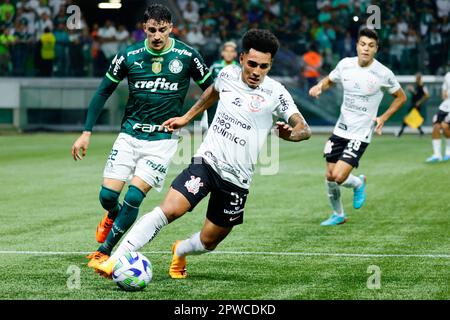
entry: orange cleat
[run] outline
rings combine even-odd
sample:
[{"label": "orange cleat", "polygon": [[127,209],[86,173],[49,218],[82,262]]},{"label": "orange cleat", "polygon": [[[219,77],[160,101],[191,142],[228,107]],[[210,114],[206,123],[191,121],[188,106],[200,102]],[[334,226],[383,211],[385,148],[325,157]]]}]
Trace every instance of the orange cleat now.
[{"label": "orange cleat", "polygon": [[99,264],[109,259],[109,255],[99,251],[97,251],[88,255],[87,258],[90,259],[87,266],[90,268],[95,268]]},{"label": "orange cleat", "polygon": [[104,216],[100,222],[97,227],[96,234],[96,238],[97,242],[102,243],[104,243],[113,225],[114,221],[114,220],[109,218],[108,216],[108,212],[106,212]]},{"label": "orange cleat", "polygon": [[184,257],[180,257],[176,255],[176,248],[182,240],[177,240],[172,246],[172,251],[173,255],[171,264],[169,270],[169,274],[171,278],[176,279],[182,279],[187,278],[188,275],[186,271],[186,258]]},{"label": "orange cleat", "polygon": [[112,275],[113,269],[116,263],[117,262],[113,259],[110,258],[98,264],[93,267],[95,272],[97,273],[101,276],[108,279],[112,279]]}]

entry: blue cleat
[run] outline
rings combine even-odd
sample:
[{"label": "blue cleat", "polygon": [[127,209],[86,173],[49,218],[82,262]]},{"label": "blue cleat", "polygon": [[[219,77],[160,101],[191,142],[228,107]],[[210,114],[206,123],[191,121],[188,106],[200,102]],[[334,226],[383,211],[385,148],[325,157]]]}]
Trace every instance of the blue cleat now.
[{"label": "blue cleat", "polygon": [[345,223],[347,220],[347,218],[344,213],[344,216],[338,216],[338,215],[333,213],[327,220],[324,221],[319,225],[324,226],[330,226],[339,225]]},{"label": "blue cleat", "polygon": [[443,161],[449,161],[450,159],[450,155],[445,155],[442,160]]},{"label": "blue cleat", "polygon": [[359,188],[355,188],[354,190],[353,205],[355,209],[359,209],[360,208],[365,204],[366,200],[366,190],[365,192],[366,186],[366,178],[363,174],[358,177],[362,180],[362,184]]},{"label": "blue cleat", "polygon": [[435,163],[443,160],[440,157],[433,155],[428,158],[426,160],[427,163]]}]

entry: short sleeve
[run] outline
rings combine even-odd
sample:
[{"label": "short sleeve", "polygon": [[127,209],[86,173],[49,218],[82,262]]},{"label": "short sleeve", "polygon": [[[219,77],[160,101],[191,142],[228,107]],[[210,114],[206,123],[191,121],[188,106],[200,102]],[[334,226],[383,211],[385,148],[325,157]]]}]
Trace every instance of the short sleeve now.
[{"label": "short sleeve", "polygon": [[399,90],[401,87],[397,79],[391,70],[388,70],[383,80],[381,87],[388,91],[391,95],[392,94]]},{"label": "short sleeve", "polygon": [[442,91],[445,92],[449,90],[450,75],[448,72],[445,76],[442,86]]},{"label": "short sleeve", "polygon": [[113,59],[106,74],[107,77],[112,81],[117,83],[124,79],[127,76],[128,72],[128,67],[126,61],[126,53],[124,52],[119,52]]},{"label": "short sleeve", "polygon": [[280,87],[278,91],[276,99],[277,99],[276,104],[277,104],[274,113],[278,118],[281,118],[284,119],[286,123],[292,115],[296,113],[300,113],[292,97],[288,91],[286,90],[284,86],[280,85]]},{"label": "short sleeve", "polygon": [[343,62],[343,60],[342,60],[336,65],[335,69],[332,70],[329,75],[329,79],[333,82],[336,83],[340,83],[341,81],[341,73]]},{"label": "short sleeve", "polygon": [[224,77],[228,77],[226,76],[228,68],[225,68],[221,70],[218,75],[214,81],[214,89],[219,92],[220,92],[223,85],[223,81]]},{"label": "short sleeve", "polygon": [[200,87],[204,89],[211,85],[213,82],[211,74],[201,55],[196,51],[194,49],[191,61],[190,70],[190,75],[192,78]]}]

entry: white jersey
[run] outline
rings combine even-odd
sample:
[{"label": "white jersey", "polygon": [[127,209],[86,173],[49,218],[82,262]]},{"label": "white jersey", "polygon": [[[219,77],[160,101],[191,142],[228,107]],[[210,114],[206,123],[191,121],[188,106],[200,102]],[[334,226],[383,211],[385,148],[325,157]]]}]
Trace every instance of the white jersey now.
[{"label": "white jersey", "polygon": [[335,135],[348,139],[356,139],[366,143],[370,143],[374,128],[379,106],[383,97],[385,89],[391,94],[402,88],[393,73],[393,72],[375,59],[369,67],[360,67],[358,63],[358,57],[343,58],[329,75],[330,81],[342,84],[344,90],[340,116],[333,131]]},{"label": "white jersey", "polygon": [[241,77],[241,68],[235,64],[222,69],[214,84],[215,90],[219,92],[219,102],[214,119],[203,142],[194,156],[201,157],[224,179],[242,188],[248,189],[250,185],[259,154],[273,125],[273,116],[283,119],[287,122],[291,115],[299,112],[291,96],[283,85],[267,76],[258,88],[253,89],[244,83]]}]

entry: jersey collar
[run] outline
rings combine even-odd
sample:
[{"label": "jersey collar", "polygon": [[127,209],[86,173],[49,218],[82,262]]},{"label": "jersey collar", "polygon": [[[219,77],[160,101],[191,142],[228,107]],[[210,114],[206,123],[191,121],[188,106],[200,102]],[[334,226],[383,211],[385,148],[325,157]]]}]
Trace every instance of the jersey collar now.
[{"label": "jersey collar", "polygon": [[146,51],[152,55],[158,56],[166,54],[171,51],[174,47],[175,43],[175,41],[173,38],[169,38],[169,39],[171,42],[171,43],[170,47],[160,52],[153,51],[148,45],[148,39],[144,39],[146,40],[144,42]]}]

